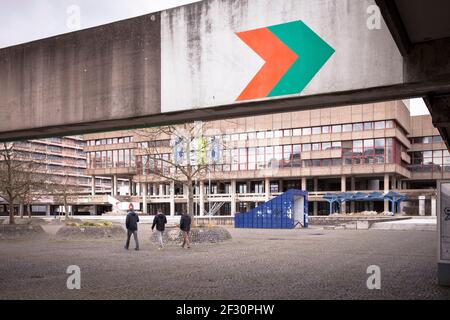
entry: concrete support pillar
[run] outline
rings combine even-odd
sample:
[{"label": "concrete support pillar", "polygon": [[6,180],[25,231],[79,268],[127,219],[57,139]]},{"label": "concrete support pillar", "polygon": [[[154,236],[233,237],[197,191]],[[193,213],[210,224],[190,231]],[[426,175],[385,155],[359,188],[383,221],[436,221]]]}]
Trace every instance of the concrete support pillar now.
[{"label": "concrete support pillar", "polygon": [[231,216],[233,216],[234,217],[236,213],[236,180],[232,180],[231,183],[230,189],[231,195]]},{"label": "concrete support pillar", "polygon": [[112,196],[114,197],[118,195],[118,182],[117,175],[115,175],[113,176],[112,185]]},{"label": "concrete support pillar", "polygon": [[[385,174],[384,179],[384,192],[385,194],[389,192],[390,188],[390,179],[388,174]],[[384,212],[389,212],[389,202],[390,201],[386,200],[384,202]]]},{"label": "concrete support pillar", "polygon": [[175,183],[173,180],[170,185],[170,215],[171,217],[175,217]]},{"label": "concrete support pillar", "polygon": [[[341,192],[346,192],[346,176],[341,176]],[[341,206],[341,214],[346,213],[346,204],[344,201]]]},{"label": "concrete support pillar", "polygon": [[394,189],[397,189],[397,180],[396,176],[392,176],[392,183],[390,191]]},{"label": "concrete support pillar", "polygon": [[[355,177],[352,176],[351,179],[351,190],[352,192],[356,191],[356,181]],[[355,203],[353,200],[350,204],[350,211],[353,213],[355,213]]]},{"label": "concrete support pillar", "polygon": [[142,189],[143,207],[143,214],[148,214],[147,201],[147,183],[141,183]]},{"label": "concrete support pillar", "polygon": [[132,179],[129,179],[129,195],[132,196],[133,194],[133,183]]},{"label": "concrete support pillar", "polygon": [[50,205],[46,205],[46,216],[50,216],[51,214],[51,206]]},{"label": "concrete support pillar", "polygon": [[302,178],[301,181],[301,188],[303,191],[307,191],[307,180],[306,178]]},{"label": "concrete support pillar", "polygon": [[421,216],[425,216],[425,201],[426,197],[424,196],[419,196],[419,215]]},{"label": "concrete support pillar", "polygon": [[265,195],[265,200],[266,202],[270,200],[270,179],[266,178],[265,181],[265,189],[264,187]]},{"label": "concrete support pillar", "polygon": [[[165,195],[164,185],[162,184],[160,184],[159,187],[159,193],[160,197],[161,195]],[[186,196],[187,194],[187,189],[186,191]]]},{"label": "concrete support pillar", "polygon": [[24,212],[24,205],[23,204],[19,204],[19,215],[22,216],[23,216]]},{"label": "concrete support pillar", "polygon": [[431,199],[431,216],[437,216],[436,198],[435,196],[432,196]]},{"label": "concrete support pillar", "polygon": [[204,181],[200,181],[199,188],[199,206],[200,216],[204,216],[205,208],[204,203],[205,205],[205,188]]},{"label": "concrete support pillar", "polygon": [[[313,215],[316,216],[318,215],[318,203],[319,202],[315,201],[313,203]],[[316,178],[314,178],[313,183],[314,192],[317,192],[318,190],[318,179]]]},{"label": "concrete support pillar", "polygon": [[93,176],[91,178],[91,195],[94,196],[95,196],[96,192],[95,193],[96,188],[95,190],[95,184],[96,178],[97,177]]},{"label": "concrete support pillar", "polygon": [[284,188],[283,184],[283,180],[280,180],[279,183],[279,190],[277,191],[282,192],[283,192],[283,186]]}]

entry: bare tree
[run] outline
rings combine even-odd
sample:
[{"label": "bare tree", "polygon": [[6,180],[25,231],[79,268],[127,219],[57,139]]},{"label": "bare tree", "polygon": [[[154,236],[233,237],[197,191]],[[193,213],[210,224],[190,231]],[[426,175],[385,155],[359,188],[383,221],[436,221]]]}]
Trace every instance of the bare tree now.
[{"label": "bare tree", "polygon": [[[213,149],[216,148],[219,141],[215,141],[214,137],[204,136],[205,124],[200,122],[195,123],[191,123],[147,129],[136,130],[135,135],[147,145],[140,148],[142,155],[141,163],[138,163],[138,174],[143,175],[152,175],[168,181],[183,185],[187,190],[187,213],[192,216],[194,213],[194,181],[203,181],[214,163],[214,159],[210,156]],[[170,145],[160,142],[170,140]]]},{"label": "bare tree", "polygon": [[54,176],[52,177],[47,185],[47,194],[51,196],[54,203],[62,203],[64,208],[65,218],[68,219],[69,217],[69,205],[76,199],[74,199],[81,190],[80,187],[76,187],[71,183],[69,174],[62,177]]},{"label": "bare tree", "polygon": [[39,162],[38,160],[32,159],[17,150],[15,143],[4,143],[1,145],[0,156],[0,196],[8,203],[10,224],[14,224],[14,206],[23,202],[31,198],[33,193],[37,192],[42,186],[45,170]]}]

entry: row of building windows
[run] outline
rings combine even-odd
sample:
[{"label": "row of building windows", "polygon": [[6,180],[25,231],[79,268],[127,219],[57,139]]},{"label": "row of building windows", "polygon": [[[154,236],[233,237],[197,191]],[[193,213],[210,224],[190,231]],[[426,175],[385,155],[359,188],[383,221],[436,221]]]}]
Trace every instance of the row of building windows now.
[{"label": "row of building windows", "polygon": [[92,146],[107,145],[118,144],[129,143],[133,142],[133,136],[129,136],[125,137],[121,137],[104,139],[91,140],[87,141],[87,146]]},{"label": "row of building windows", "polygon": [[411,165],[408,166],[410,171],[417,172],[450,172],[450,154],[448,150],[435,150],[433,151],[427,151],[413,152],[411,155]]},{"label": "row of building windows", "polygon": [[[339,146],[343,149],[342,158],[332,159],[310,160],[302,160],[301,155],[304,150],[304,145],[299,144],[293,145],[283,145],[263,147],[243,148],[223,150],[220,162],[210,166],[212,171],[232,171],[247,170],[274,169],[298,167],[327,166],[353,165],[368,164],[401,163],[400,144],[391,138],[384,139],[371,139],[341,142]],[[173,169],[162,161],[152,159],[147,156],[137,156],[137,167],[139,172],[144,166],[147,173],[156,172],[169,172]],[[165,153],[162,157],[167,160],[171,157]],[[319,147],[325,147],[321,143]],[[310,151],[309,146],[305,150]]]},{"label": "row of building windows", "polygon": [[113,150],[105,151],[91,152],[87,153],[87,164],[88,168],[118,168],[135,167],[135,157],[133,149],[125,149],[123,150]]},{"label": "row of building windows", "polygon": [[221,136],[216,136],[216,140],[221,138],[224,142],[230,141],[243,141],[259,139],[267,139],[297,136],[304,136],[335,133],[350,132],[355,132],[367,130],[389,129],[395,127],[395,121],[391,120],[387,120],[385,121],[366,122],[347,124],[343,124],[326,126],[322,126],[301,128],[287,129],[273,130],[253,132],[244,133],[228,134]]},{"label": "row of building windows", "polygon": [[442,137],[440,136],[426,136],[422,137],[417,137],[411,138],[411,142],[414,144],[424,144],[439,143],[443,141]]}]

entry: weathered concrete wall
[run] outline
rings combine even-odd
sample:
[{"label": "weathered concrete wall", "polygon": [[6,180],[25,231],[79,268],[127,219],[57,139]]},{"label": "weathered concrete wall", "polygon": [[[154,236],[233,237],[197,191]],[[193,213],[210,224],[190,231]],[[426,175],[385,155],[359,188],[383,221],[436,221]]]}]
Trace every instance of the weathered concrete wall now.
[{"label": "weathered concrete wall", "polygon": [[375,2],[371,0],[276,0],[206,0],[201,2],[162,12],[162,112],[176,111],[184,109],[222,105],[234,103],[241,92],[265,63],[261,58],[238,37],[235,33],[293,21],[301,20],[337,51],[306,88],[301,95],[309,95],[391,85],[403,82],[403,69],[402,58],[386,26],[382,25],[381,30],[369,30],[367,23],[370,16],[366,10]]},{"label": "weathered concrete wall", "polygon": [[142,116],[160,112],[160,14],[154,14],[77,32],[0,50],[0,131],[12,131],[29,128],[36,128]]}]

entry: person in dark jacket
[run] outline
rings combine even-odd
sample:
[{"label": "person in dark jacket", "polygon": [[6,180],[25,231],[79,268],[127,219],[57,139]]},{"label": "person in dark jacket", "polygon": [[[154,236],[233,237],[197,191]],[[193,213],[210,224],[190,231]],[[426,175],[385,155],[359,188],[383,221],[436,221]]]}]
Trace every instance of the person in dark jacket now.
[{"label": "person in dark jacket", "polygon": [[130,240],[132,234],[134,237],[135,242],[136,246],[135,250],[137,251],[139,250],[138,233],[137,235],[138,227],[139,217],[134,210],[133,204],[129,204],[129,211],[126,218],[127,237],[127,241],[124,249],[128,250],[129,248]]},{"label": "person in dark jacket", "polygon": [[190,249],[190,242],[189,235],[191,227],[191,218],[187,213],[183,213],[180,220],[180,228],[182,232],[183,236],[183,241],[182,248],[186,248],[185,247],[187,244],[187,249]]},{"label": "person in dark jacket", "polygon": [[153,232],[156,225],[157,234],[159,245],[159,247],[160,251],[163,247],[163,234],[165,230],[165,226],[167,222],[166,216],[163,214],[161,210],[158,210],[157,214],[154,218],[153,224],[152,226],[152,230]]}]

